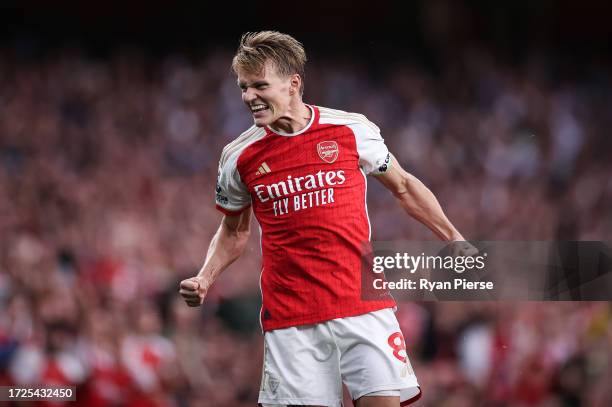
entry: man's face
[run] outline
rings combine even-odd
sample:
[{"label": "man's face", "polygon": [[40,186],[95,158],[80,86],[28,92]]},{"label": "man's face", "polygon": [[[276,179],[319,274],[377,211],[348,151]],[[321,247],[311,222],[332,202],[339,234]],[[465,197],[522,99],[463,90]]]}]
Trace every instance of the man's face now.
[{"label": "man's face", "polygon": [[272,124],[285,115],[290,105],[292,94],[295,94],[295,89],[291,90],[291,77],[287,77],[279,76],[273,63],[267,61],[262,72],[258,74],[252,74],[241,72],[237,74],[238,84],[242,91],[242,99],[249,109],[253,117],[255,125],[259,127],[267,126]]}]

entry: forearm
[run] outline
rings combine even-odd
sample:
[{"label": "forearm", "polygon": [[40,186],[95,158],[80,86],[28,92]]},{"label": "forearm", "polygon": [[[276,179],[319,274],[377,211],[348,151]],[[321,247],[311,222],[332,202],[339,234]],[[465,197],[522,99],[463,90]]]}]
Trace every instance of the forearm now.
[{"label": "forearm", "polygon": [[242,254],[246,246],[249,235],[249,230],[248,225],[239,225],[231,228],[223,222],[212,239],[203,265],[198,273],[198,277],[200,277],[205,289],[208,289],[220,274]]},{"label": "forearm", "polygon": [[405,173],[403,183],[403,188],[395,194],[403,209],[410,215],[425,225],[442,240],[450,241],[457,240],[465,240],[446,216],[440,204],[432,192],[419,180],[410,174]]}]

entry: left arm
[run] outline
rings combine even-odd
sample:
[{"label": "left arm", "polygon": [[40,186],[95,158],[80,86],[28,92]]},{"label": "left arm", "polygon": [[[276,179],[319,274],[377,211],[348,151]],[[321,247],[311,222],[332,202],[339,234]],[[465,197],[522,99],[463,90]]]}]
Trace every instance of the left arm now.
[{"label": "left arm", "polygon": [[426,226],[442,240],[449,241],[465,241],[463,237],[446,216],[434,194],[418,179],[404,170],[399,164],[396,159],[392,155],[390,168],[384,173],[375,176],[381,183],[391,191],[398,200],[402,208],[410,215]]}]

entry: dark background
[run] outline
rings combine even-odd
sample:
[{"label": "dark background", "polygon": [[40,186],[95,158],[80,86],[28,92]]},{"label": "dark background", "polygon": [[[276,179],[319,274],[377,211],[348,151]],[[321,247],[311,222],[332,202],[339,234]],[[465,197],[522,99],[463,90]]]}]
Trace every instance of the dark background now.
[{"label": "dark background", "polygon": [[572,60],[579,56],[608,60],[607,50],[612,32],[609,22],[612,6],[608,2],[592,0],[577,1],[447,1],[443,0],[402,2],[386,0],[371,2],[342,0],[326,2],[297,3],[274,1],[259,2],[143,1],[122,1],[89,2],[62,0],[51,2],[26,0],[22,1],[8,0],[1,4],[0,33],[4,45],[14,46],[26,54],[36,55],[63,46],[77,46],[92,52],[104,54],[119,46],[135,46],[154,53],[181,51],[198,52],[221,46],[234,46],[241,32],[272,28],[300,37],[307,47],[317,53],[380,56],[387,58],[425,58],[443,50],[448,52],[471,43],[488,45],[507,58],[517,58],[535,48],[544,48],[548,52]]}]

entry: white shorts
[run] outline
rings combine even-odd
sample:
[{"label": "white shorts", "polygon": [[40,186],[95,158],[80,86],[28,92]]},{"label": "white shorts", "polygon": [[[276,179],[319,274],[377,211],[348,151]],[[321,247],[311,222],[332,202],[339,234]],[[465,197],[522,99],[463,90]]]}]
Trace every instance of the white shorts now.
[{"label": "white shorts", "polygon": [[342,407],[342,381],[346,385],[352,399],[356,400],[365,395],[389,395],[398,394],[388,391],[399,391],[401,405],[405,406],[420,397],[420,388],[406,353],[404,339],[392,309],[388,308],[353,317],[340,318],[313,325],[293,327],[266,332],[264,338],[264,361],[259,399],[259,403],[264,407],[291,405],[308,405]]}]

